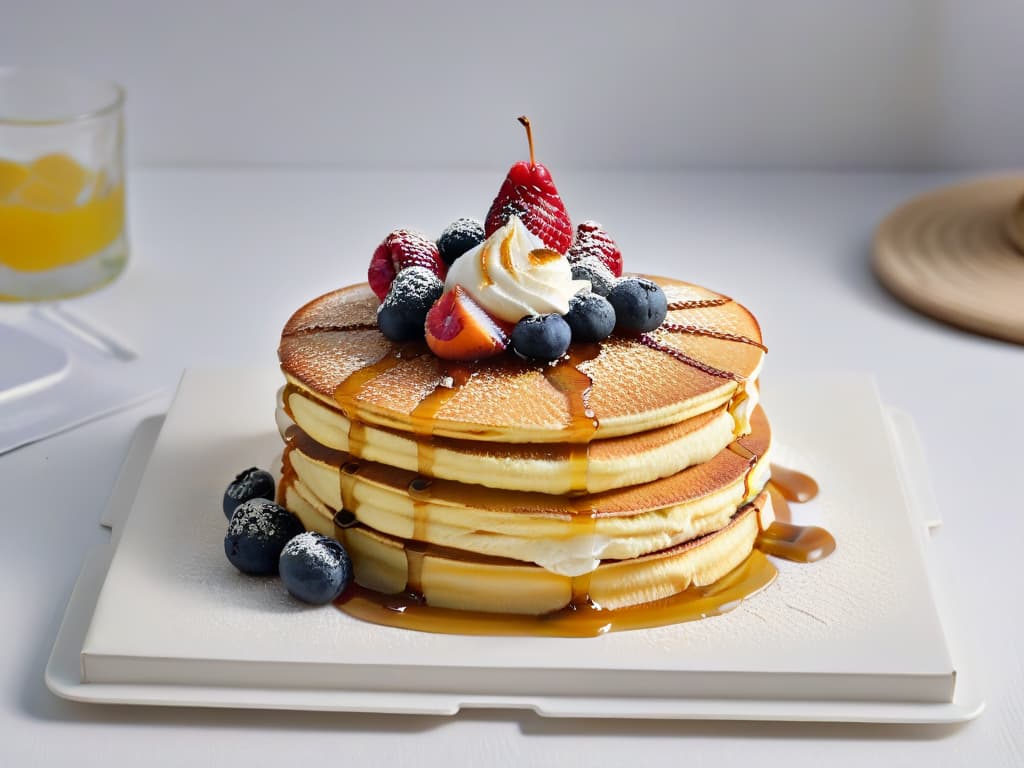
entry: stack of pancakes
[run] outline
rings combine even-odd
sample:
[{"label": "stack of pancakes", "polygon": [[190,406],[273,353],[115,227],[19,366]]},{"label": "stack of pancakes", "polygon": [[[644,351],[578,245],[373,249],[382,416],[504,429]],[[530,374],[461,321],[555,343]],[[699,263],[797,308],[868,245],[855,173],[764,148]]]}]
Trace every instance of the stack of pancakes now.
[{"label": "stack of pancakes", "polygon": [[351,286],[318,298],[295,312],[283,331],[279,355],[286,382],[279,407],[279,424],[286,443],[280,499],[310,529],[341,539],[352,557],[357,584],[383,594],[413,593],[429,606],[477,611],[541,615],[582,603],[611,610],[650,602],[717,581],[748,558],[758,533],[772,521],[768,494],[770,429],[757,400],[757,377],[764,355],[759,326],[749,311],[730,299],[690,284],[655,277],[667,295],[670,310],[663,326],[647,335],[611,337],[598,344],[572,346],[566,358],[550,366],[525,362],[510,353],[475,363],[453,363],[433,356],[424,344],[394,344],[375,329],[376,298],[366,285]]}]

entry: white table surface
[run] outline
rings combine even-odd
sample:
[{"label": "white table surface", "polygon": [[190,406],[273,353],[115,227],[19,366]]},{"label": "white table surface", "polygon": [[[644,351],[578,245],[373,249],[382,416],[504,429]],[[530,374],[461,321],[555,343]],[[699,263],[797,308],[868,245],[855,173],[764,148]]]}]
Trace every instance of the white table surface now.
[{"label": "white table surface", "polygon": [[549,720],[523,712],[475,711],[448,718],[143,708],[72,704],[52,696],[43,685],[43,668],[85,553],[108,536],[97,523],[137,423],[164,408],[183,366],[274,364],[279,329],[295,307],[323,291],[364,278],[367,259],[380,238],[399,225],[436,232],[457,215],[483,216],[503,174],[357,174],[329,171],[138,170],[130,179],[131,264],[120,281],[69,306],[117,333],[166,379],[168,396],[0,457],[3,498],[0,575],[0,764],[167,765],[206,763],[222,765],[309,764],[325,759],[385,765],[519,764],[598,765],[680,763],[702,765],[930,765],[1019,766],[1024,764],[1024,665],[1019,565],[1024,530],[1018,486],[1024,457],[1024,349],[959,332],[904,309],[879,288],[866,266],[873,229],[885,212],[909,196],[952,179],[938,175],[820,174],[554,175],[573,216],[601,220],[619,240],[629,269],[679,276],[729,294],[751,306],[761,322],[770,353],[765,371],[866,370],[876,374],[885,401],[912,413],[922,436],[945,523],[934,541],[951,576],[952,598],[976,652],[973,662],[989,703],[979,720],[957,727]]}]

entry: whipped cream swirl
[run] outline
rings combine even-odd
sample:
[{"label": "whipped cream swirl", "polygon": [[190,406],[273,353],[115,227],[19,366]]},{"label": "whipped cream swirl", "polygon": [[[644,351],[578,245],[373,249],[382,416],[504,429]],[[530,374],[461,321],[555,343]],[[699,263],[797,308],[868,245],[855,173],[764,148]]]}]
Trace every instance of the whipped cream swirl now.
[{"label": "whipped cream swirl", "polygon": [[573,280],[569,263],[565,256],[549,249],[524,226],[517,216],[512,216],[506,225],[497,230],[484,242],[459,257],[448,271],[445,287],[449,291],[458,283],[484,309],[494,317],[512,324],[527,316],[554,313],[565,315],[568,311],[570,298],[580,291],[590,287],[589,281]]}]

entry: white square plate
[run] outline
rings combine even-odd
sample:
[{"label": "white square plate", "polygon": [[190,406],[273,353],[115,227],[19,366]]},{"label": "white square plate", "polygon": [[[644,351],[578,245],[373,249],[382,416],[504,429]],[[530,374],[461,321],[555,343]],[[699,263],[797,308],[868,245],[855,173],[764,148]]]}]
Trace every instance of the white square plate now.
[{"label": "white square plate", "polygon": [[[281,449],[272,416],[278,378],[273,371],[194,371],[187,373],[154,446],[128,514],[109,510],[114,529],[111,546],[88,561],[71,601],[46,672],[50,689],[66,698],[100,702],[450,714],[464,707],[528,708],[550,716],[650,717],[948,723],[970,719],[984,706],[964,672],[962,655],[929,577],[930,536],[919,508],[930,492],[913,430],[905,418],[888,418],[868,377],[773,379],[763,398],[775,432],[775,461],[810,472],[823,486],[818,501],[796,507],[801,521],[821,523],[835,534],[839,548],[829,559],[812,565],[781,564],[777,582],[724,616],[680,625],[583,639],[451,636],[410,632],[360,622],[331,607],[309,608],[289,598],[278,580],[243,577],[223,558],[221,498],[226,481],[245,465],[270,464]],[[151,425],[141,432],[113,498],[125,502],[156,433]]]}]

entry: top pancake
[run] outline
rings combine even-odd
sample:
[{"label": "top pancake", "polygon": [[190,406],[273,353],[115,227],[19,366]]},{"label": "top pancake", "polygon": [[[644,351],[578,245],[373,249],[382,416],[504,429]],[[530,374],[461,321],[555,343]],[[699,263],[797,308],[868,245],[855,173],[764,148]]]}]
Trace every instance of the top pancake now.
[{"label": "top pancake", "polygon": [[664,325],[643,338],[615,335],[598,344],[572,345],[568,358],[551,365],[524,362],[511,353],[472,363],[450,362],[435,357],[423,343],[397,344],[386,339],[375,327],[377,299],[366,284],[349,286],[320,297],[300,308],[284,327],[279,352],[282,369],[290,383],[328,404],[341,408],[351,419],[420,434],[499,442],[580,442],[641,432],[697,416],[732,400],[759,370],[764,353],[758,321],[740,303],[701,287],[661,277],[651,277],[663,287],[671,307]]}]

